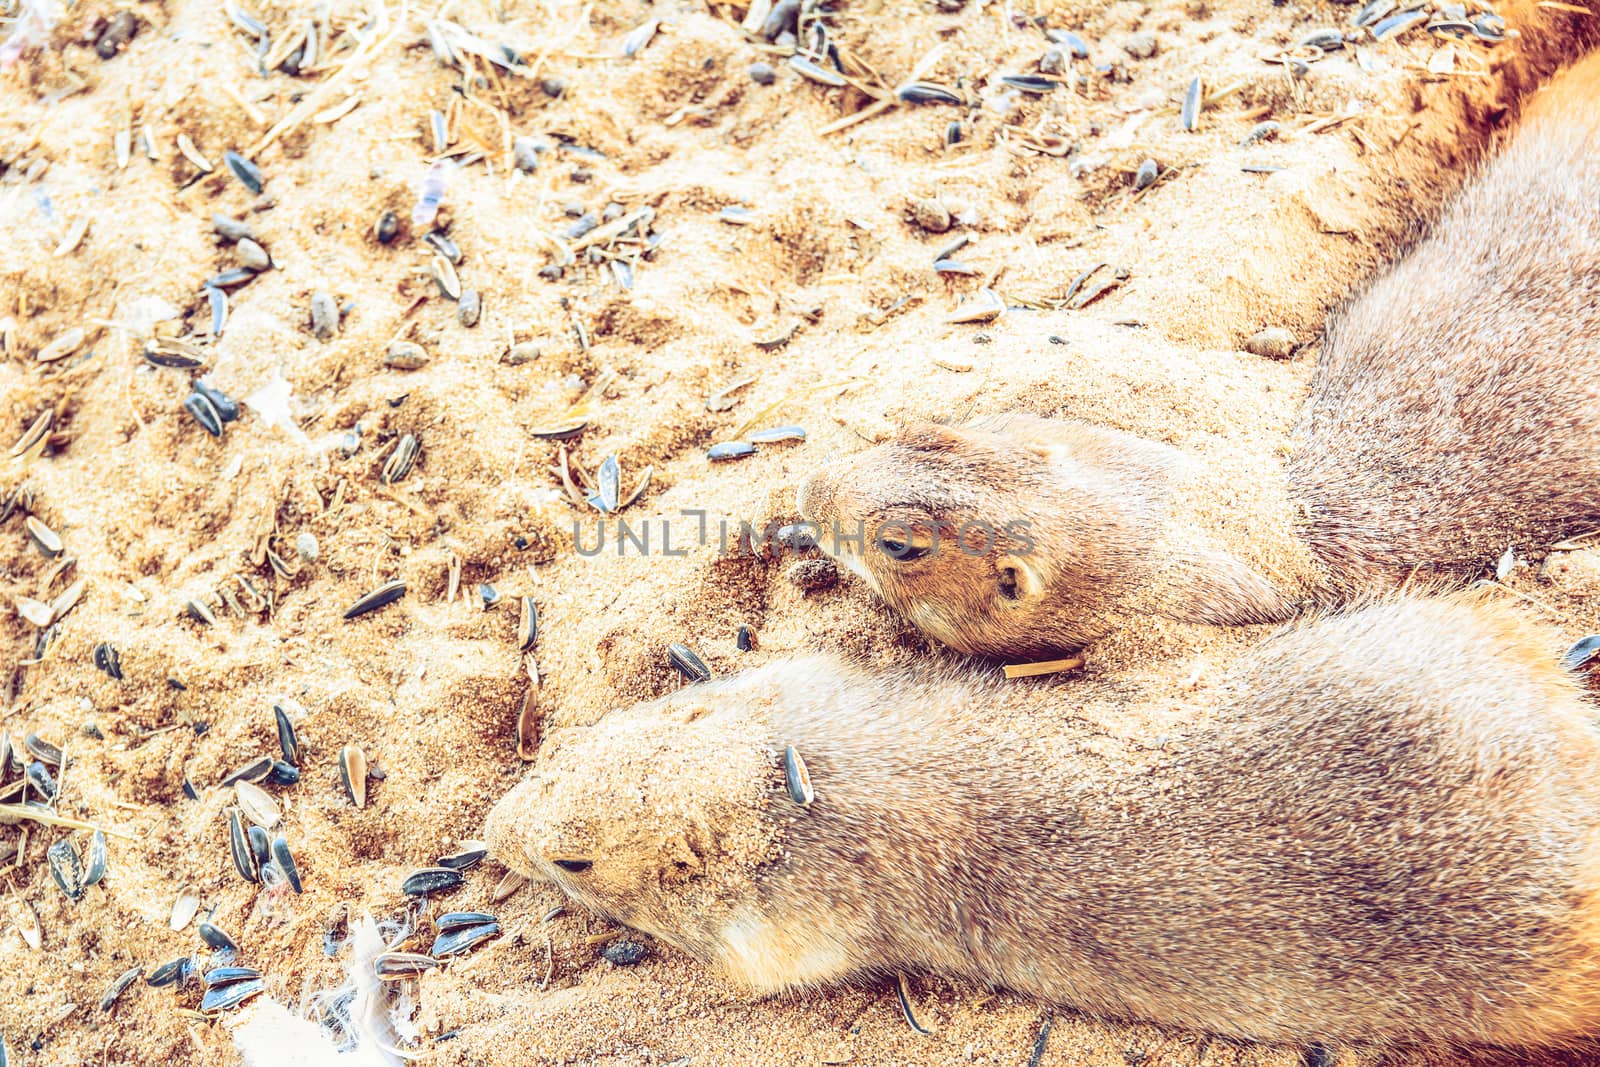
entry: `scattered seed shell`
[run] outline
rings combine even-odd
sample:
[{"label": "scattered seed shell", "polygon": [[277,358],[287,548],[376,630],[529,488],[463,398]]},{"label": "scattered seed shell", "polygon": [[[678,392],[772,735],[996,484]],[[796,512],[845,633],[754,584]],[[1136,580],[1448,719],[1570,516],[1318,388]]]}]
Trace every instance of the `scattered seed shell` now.
[{"label": "scattered seed shell", "polygon": [[242,781],[253,783],[259,782],[266,778],[272,770],[273,758],[269,756],[261,756],[250,761],[226,775],[220,782],[221,786],[226,787]]},{"label": "scattered seed shell", "polygon": [[80,901],[84,894],[83,867],[80,855],[76,847],[69,838],[63,838],[51,845],[47,851],[47,861],[53,878],[60,889],[73,903]]},{"label": "scattered seed shell", "polygon": [[399,370],[416,370],[425,366],[429,361],[429,356],[423,347],[413,342],[401,340],[393,343],[389,346],[384,359],[385,366]]},{"label": "scattered seed shell", "polygon": [[732,441],[715,444],[707,452],[708,460],[714,462],[726,461],[748,457],[756,452],[755,446],[749,442],[741,441]]},{"label": "scattered seed shell", "polygon": [[1186,91],[1180,114],[1182,126],[1186,131],[1193,132],[1197,130],[1199,125],[1199,118],[1203,104],[1202,79],[1197,75],[1191,80]]},{"label": "scattered seed shell", "polygon": [[303,893],[303,885],[296,865],[286,839],[285,835],[279,834],[272,841],[272,857],[284,874],[295,893]]},{"label": "scattered seed shell", "polygon": [[230,808],[227,814],[228,821],[230,853],[235,865],[236,869],[245,880],[253,883],[260,881],[259,869],[245,829],[241,812],[236,808]]},{"label": "scattered seed shell", "polygon": [[200,1007],[201,1012],[225,1011],[237,1007],[252,997],[264,992],[264,982],[260,979],[247,979],[207,990],[202,999]]},{"label": "scattered seed shell", "polygon": [[[436,866],[465,872],[474,868],[488,856],[488,846],[482,841],[465,841],[454,853],[438,858]],[[443,916],[438,922],[443,923]]]},{"label": "scattered seed shell", "polygon": [[394,484],[404,479],[411,471],[415,463],[419,449],[418,439],[414,435],[407,433],[400,438],[395,450],[386,461],[380,479],[385,484]]},{"label": "scattered seed shell", "polygon": [[130,986],[143,975],[143,966],[136,966],[126,971],[110,984],[100,999],[98,1009],[102,1012],[107,1012]]},{"label": "scattered seed shell", "polygon": [[43,363],[54,362],[74,354],[86,339],[86,331],[80,327],[74,327],[64,332],[35,353],[37,361]]},{"label": "scattered seed shell", "polygon": [[1592,635],[1584,638],[1573,644],[1563,655],[1560,662],[1563,668],[1570,671],[1586,670],[1600,654],[1600,635]]},{"label": "scattered seed shell", "polygon": [[358,809],[365,809],[368,768],[364,752],[360,746],[351,744],[343,747],[340,752],[339,763],[341,782],[352,804]]},{"label": "scattered seed shell", "polygon": [[96,829],[92,833],[82,885],[86,887],[98,884],[103,878],[108,868],[108,846],[106,836],[102,830]]},{"label": "scattered seed shell", "polygon": [[439,961],[430,956],[418,953],[402,952],[384,952],[373,958],[373,968],[375,976],[381,981],[394,981],[417,976],[440,966]]},{"label": "scattered seed shell", "polygon": [[147,984],[153,988],[182,983],[192,971],[194,965],[188,955],[171,960],[156,967],[145,979]]},{"label": "scattered seed shell", "polygon": [[381,586],[359,599],[344,614],[344,619],[351,620],[384,607],[401,599],[406,594],[406,583],[402,580],[395,580]]},{"label": "scattered seed shell", "polygon": [[199,910],[200,902],[200,895],[191,885],[182,890],[174,902],[169,924],[173,931],[181,931],[191,922]]},{"label": "scattered seed shell", "polygon": [[809,806],[815,800],[815,793],[806,764],[793,745],[785,747],[784,758],[784,766],[786,783],[791,799],[803,807]]},{"label": "scattered seed shell", "polygon": [[[240,811],[251,823],[269,832],[281,821],[281,811],[275,800],[259,786],[250,781],[240,780],[233,783]],[[272,761],[268,757],[268,771]]]},{"label": "scattered seed shell", "polygon": [[286,712],[281,705],[273,704],[273,710],[277,734],[284,760],[293,765],[298,766],[301,753],[296,731]]},{"label": "scattered seed shell", "polygon": [[525,761],[531,761],[536,758],[541,733],[542,721],[537,695],[537,687],[531,684],[526,691],[520,709],[516,729],[516,738],[518,757]]},{"label": "scattered seed shell", "polygon": [[94,666],[115,680],[123,680],[123,675],[120,665],[120,657],[116,648],[108,642],[101,642],[94,646],[92,655]]},{"label": "scattered seed shell", "polygon": [[499,923],[491,921],[480,925],[462,926],[440,934],[432,944],[430,954],[437,958],[441,958],[466,953],[487,939],[500,933]]},{"label": "scattered seed shell", "polygon": [[525,652],[531,649],[537,640],[538,632],[538,617],[537,606],[532,596],[524,596],[519,599],[521,608],[518,631],[518,646],[521,651]]},{"label": "scattered seed shell", "polygon": [[431,867],[414,872],[405,879],[402,885],[402,892],[409,896],[423,896],[438,892],[456,889],[464,883],[465,877],[460,871],[445,867]]},{"label": "scattered seed shell", "polygon": [[256,968],[245,966],[222,966],[213,968],[204,975],[204,982],[207,989],[219,988],[233,983],[262,977],[261,972]]},{"label": "scattered seed shell", "polygon": [[59,556],[65,547],[61,537],[34,516],[30,515],[25,518],[24,524],[29,537],[40,552],[49,557]]},{"label": "scattered seed shell", "polygon": [[790,56],[787,62],[790,67],[807,79],[827,87],[843,87],[849,84],[848,80],[841,74],[836,71],[830,70],[803,56],[797,54]]},{"label": "scattered seed shell", "polygon": [[712,671],[697,654],[686,645],[679,643],[671,643],[667,650],[669,662],[687,679],[692,683],[708,681],[712,678]]},{"label": "scattered seed shell", "polygon": [[[197,928],[197,932],[201,939],[209,946],[218,951],[227,950],[237,952],[239,947],[235,939],[220,927],[208,921],[202,921]],[[210,980],[208,975],[208,985]]]}]

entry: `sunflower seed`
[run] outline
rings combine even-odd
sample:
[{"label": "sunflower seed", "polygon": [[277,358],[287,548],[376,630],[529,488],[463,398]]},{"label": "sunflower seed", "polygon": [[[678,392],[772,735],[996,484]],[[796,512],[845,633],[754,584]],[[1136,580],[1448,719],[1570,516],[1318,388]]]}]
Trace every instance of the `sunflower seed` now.
[{"label": "sunflower seed", "polygon": [[206,397],[199,393],[192,392],[183,400],[182,407],[204,430],[215,437],[222,437],[223,425],[220,414]]},{"label": "sunflower seed", "polygon": [[1396,38],[1428,20],[1430,16],[1427,11],[1413,10],[1399,13],[1382,19],[1371,25],[1370,30],[1375,41],[1381,41],[1391,38]]},{"label": "sunflower seed", "polygon": [[81,900],[84,894],[83,869],[81,858],[76,847],[69,838],[64,838],[51,845],[47,851],[48,866],[57,885],[70,901],[75,903]]},{"label": "sunflower seed", "polygon": [[238,420],[241,414],[238,402],[219,389],[213,386],[202,377],[191,382],[192,391],[205,397],[211,404],[224,424]]},{"label": "sunflower seed", "polygon": [[180,893],[174,902],[169,924],[173,931],[180,931],[185,928],[197,913],[200,905],[200,897],[198,891],[191,887],[185,887]]},{"label": "sunflower seed", "polygon": [[187,798],[192,801],[199,801],[200,797],[196,789],[191,781],[185,773],[182,782],[182,791]]},{"label": "sunflower seed", "polygon": [[481,925],[459,927],[437,937],[430,948],[430,954],[437,958],[461,954],[469,951],[485,940],[496,935],[501,931],[498,922],[489,922]]},{"label": "sunflower seed", "polygon": [[1154,184],[1160,173],[1159,164],[1153,159],[1146,159],[1140,165],[1136,173],[1133,187],[1135,191],[1140,191]]},{"label": "sunflower seed", "polygon": [[50,605],[27,597],[19,597],[16,603],[16,609],[19,616],[37,628],[47,627],[53,620],[53,613]]},{"label": "sunflower seed", "polygon": [[416,370],[425,366],[430,360],[425,348],[412,342],[401,340],[390,345],[384,358],[384,365],[392,369],[403,370]]},{"label": "sunflower seed", "polygon": [[359,745],[350,744],[342,748],[339,757],[340,778],[344,788],[353,805],[358,809],[363,809],[366,802],[367,762],[363,751]]},{"label": "sunflower seed", "polygon": [[295,729],[282,705],[274,704],[273,709],[278,739],[284,760],[293,765],[298,766],[300,758],[300,747]]},{"label": "sunflower seed", "polygon": [[258,826],[248,826],[246,833],[249,850],[258,871],[268,865],[271,861],[270,846],[270,839],[267,831]]},{"label": "sunflower seed", "polygon": [[47,802],[55,798],[58,785],[42,762],[36,760],[29,763],[26,769],[26,777],[29,784]]},{"label": "sunflower seed", "polygon": [[24,523],[27,533],[38,550],[48,557],[55,557],[60,555],[65,547],[61,537],[34,516],[30,515],[25,518]]},{"label": "sunflower seed", "polygon": [[756,452],[755,445],[742,441],[732,441],[714,444],[707,452],[708,461],[717,462],[748,457]]},{"label": "sunflower seed", "polygon": [[795,441],[804,441],[808,434],[803,427],[793,425],[776,427],[754,432],[748,435],[748,440],[753,444],[768,444]]},{"label": "sunflower seed", "polygon": [[180,132],[176,138],[176,143],[180,152],[191,164],[204,173],[209,173],[214,170],[214,166],[197,148],[187,134]]},{"label": "sunflower seed", "polygon": [[231,772],[221,780],[220,785],[226,787],[241,781],[254,783],[264,780],[272,769],[273,758],[269,756],[262,756],[252,760]]},{"label": "sunflower seed", "polygon": [[652,18],[637,27],[626,36],[622,44],[622,55],[627,58],[633,58],[649,43],[656,33],[659,26],[659,19]]},{"label": "sunflower seed", "polygon": [[129,986],[143,975],[143,966],[136,966],[126,971],[110,984],[100,999],[99,1004],[99,1011],[108,1012]]},{"label": "sunflower seed", "polygon": [[492,902],[497,903],[503,902],[528,883],[528,878],[520,873],[508,870],[496,884],[491,891],[490,898]]},{"label": "sunflower seed", "polygon": [[672,642],[667,649],[669,662],[691,683],[709,681],[712,676],[712,671],[696,653],[684,644]]},{"label": "sunflower seed", "polygon": [[259,168],[247,158],[229,149],[225,154],[225,161],[238,180],[253,194],[259,195],[263,188],[263,177]]},{"label": "sunflower seed", "polygon": [[260,979],[247,979],[207,990],[201,1001],[200,1011],[207,1012],[228,1010],[238,1006],[252,997],[264,991],[264,982]]},{"label": "sunflower seed", "polygon": [[38,362],[44,363],[57,361],[75,353],[85,340],[86,332],[82,327],[75,327],[66,331],[37,351],[36,358]]},{"label": "sunflower seed", "polygon": [[[219,927],[207,921],[202,921],[197,928],[197,932],[201,939],[210,947],[217,950],[227,950],[237,952],[239,947],[236,941],[225,931]],[[211,979],[208,975],[206,983],[211,984]]]},{"label": "sunflower seed", "polygon": [[1199,125],[1199,118],[1203,103],[1202,94],[1202,79],[1197,75],[1191,81],[1185,93],[1180,115],[1183,128],[1187,131],[1193,132],[1197,130]]},{"label": "sunflower seed", "polygon": [[1328,51],[1344,48],[1344,40],[1342,31],[1332,28],[1325,28],[1314,31],[1300,40],[1300,47],[1313,47]]},{"label": "sunflower seed", "polygon": [[495,923],[499,920],[493,914],[481,912],[450,912],[442,915],[435,919],[434,923],[439,932],[443,933],[466,927]]},{"label": "sunflower seed", "polygon": [[1053,91],[1062,84],[1055,79],[1038,75],[1018,74],[1003,75],[1000,80],[1005,85],[1032,94],[1045,94]]},{"label": "sunflower seed", "polygon": [[379,218],[374,226],[374,235],[380,244],[387,245],[393,242],[399,234],[399,218],[393,211],[386,211]]},{"label": "sunflower seed", "polygon": [[402,480],[411,472],[418,454],[419,446],[417,438],[411,434],[405,434],[400,438],[395,450],[386,462],[379,480],[386,484],[393,484]]},{"label": "sunflower seed", "polygon": [[267,780],[279,786],[291,786],[298,783],[301,777],[300,771],[294,765],[282,760],[275,760],[272,764],[271,772]]},{"label": "sunflower seed", "polygon": [[[281,810],[273,798],[260,787],[249,781],[239,780],[233,783],[240,812],[252,823],[270,832],[281,820]],[[270,757],[267,767],[270,771]]]},{"label": "sunflower seed", "polygon": [[456,889],[464,883],[465,877],[460,871],[446,867],[434,867],[419,870],[408,876],[404,881],[402,887],[403,893],[410,896],[423,896],[438,892]]},{"label": "sunflower seed", "polygon": [[270,269],[272,264],[270,256],[259,243],[249,238],[243,238],[236,243],[235,254],[242,267],[259,273]]},{"label": "sunflower seed", "polygon": [[784,754],[784,765],[786,782],[791,799],[802,806],[809,806],[815,798],[814,790],[806,764],[794,746],[786,746]]},{"label": "sunflower seed", "polygon": [[478,588],[480,599],[485,611],[499,602],[502,595],[491,585],[487,583],[481,583]]},{"label": "sunflower seed", "polygon": [[738,650],[746,652],[753,650],[756,646],[756,639],[754,630],[747,624],[741,624],[738,628],[736,636],[736,643]]},{"label": "sunflower seed", "polygon": [[228,289],[248,283],[256,278],[256,272],[241,268],[233,268],[210,276],[202,282],[202,287],[213,287],[221,289]]},{"label": "sunflower seed", "polygon": [[36,733],[30,732],[24,737],[24,747],[36,759],[44,763],[58,768],[62,766],[63,754],[61,748],[43,739]]},{"label": "sunflower seed", "polygon": [[209,626],[215,627],[218,623],[215,615],[207,603],[199,599],[191,599],[186,602],[186,609],[189,615],[197,621]]},{"label": "sunflower seed", "polygon": [[92,834],[83,881],[85,888],[99,883],[105,875],[108,865],[108,847],[106,837],[102,830],[96,829]]},{"label": "sunflower seed", "polygon": [[[262,977],[261,972],[256,968],[245,966],[222,966],[213,968],[204,975],[204,983],[208,989],[219,988],[233,983]],[[213,946],[220,950],[225,948],[236,951],[238,946],[230,944],[226,946]]]},{"label": "sunflower seed", "polygon": [[401,599],[406,593],[406,583],[402,580],[394,580],[379,587],[356,601],[344,614],[344,619],[351,620],[384,607]]},{"label": "sunflower seed", "polygon": [[441,294],[452,300],[458,300],[462,289],[454,267],[447,258],[436,253],[431,261],[430,272]]},{"label": "sunflower seed", "polygon": [[602,461],[597,473],[598,488],[597,499],[590,500],[604,513],[612,513],[618,509],[620,492],[620,465],[617,457],[614,453]]},{"label": "sunflower seed", "polygon": [[807,79],[827,87],[843,87],[849,84],[848,80],[841,74],[836,71],[830,70],[803,56],[797,54],[790,56],[787,62],[790,67]]},{"label": "sunflower seed", "polygon": [[1005,311],[1004,301],[991,289],[986,287],[979,290],[975,298],[961,305],[953,312],[946,316],[945,321],[952,324],[984,322],[999,318]]},{"label": "sunflower seed", "polygon": [[373,958],[373,974],[382,981],[395,981],[416,976],[440,966],[439,961],[429,956],[418,953],[402,952],[384,952]]},{"label": "sunflower seed", "polygon": [[530,685],[525,693],[519,713],[516,729],[517,752],[520,759],[530,761],[536,758],[541,733],[542,721],[537,694],[537,685]]},{"label": "sunflower seed", "polygon": [[228,823],[230,853],[235,864],[236,869],[244,879],[250,882],[259,882],[260,878],[258,865],[250,845],[241,814],[237,808],[230,808],[227,813]]},{"label": "sunflower seed", "polygon": [[945,86],[928,82],[911,82],[898,88],[895,93],[901,101],[916,105],[941,105],[960,106],[965,103],[964,97],[958,92]]},{"label": "sunflower seed", "polygon": [[521,607],[518,632],[518,645],[520,650],[525,652],[532,648],[537,639],[538,633],[538,615],[536,603],[531,596],[524,596],[520,598]]},{"label": "sunflower seed", "polygon": [[115,647],[107,642],[102,642],[94,646],[92,656],[94,665],[99,669],[115,680],[122,680],[123,676],[120,666],[120,657]]},{"label": "sunflower seed", "polygon": [[481,294],[475,289],[468,288],[462,290],[460,298],[458,302],[457,315],[459,323],[464,327],[471,328],[477,324],[481,316]]},{"label": "sunflower seed", "polygon": [[154,338],[146,342],[142,352],[143,358],[152,365],[172,369],[197,369],[205,366],[205,351],[197,347],[174,339]]},{"label": "sunflower seed", "polygon": [[1275,138],[1281,129],[1281,125],[1274,121],[1264,121],[1254,126],[1240,143],[1241,147],[1248,146],[1263,141]]},{"label": "sunflower seed", "polygon": [[147,986],[158,987],[183,983],[193,971],[193,961],[186,956],[168,961],[152,970],[146,978]]},{"label": "sunflower seed", "polygon": [[215,212],[211,217],[212,224],[214,231],[226,241],[236,242],[244,238],[259,239],[249,224]]},{"label": "sunflower seed", "polygon": [[299,873],[285,836],[280,834],[272,840],[272,853],[273,859],[281,869],[287,878],[290,885],[297,894],[303,893],[303,887]]},{"label": "sunflower seed", "polygon": [[488,854],[487,845],[480,841],[464,841],[456,852],[439,858],[436,866],[465,872],[477,866]]},{"label": "sunflower seed", "polygon": [[26,455],[37,445],[44,440],[53,423],[54,414],[52,409],[47,409],[40,414],[11,448],[10,456],[14,458]]}]

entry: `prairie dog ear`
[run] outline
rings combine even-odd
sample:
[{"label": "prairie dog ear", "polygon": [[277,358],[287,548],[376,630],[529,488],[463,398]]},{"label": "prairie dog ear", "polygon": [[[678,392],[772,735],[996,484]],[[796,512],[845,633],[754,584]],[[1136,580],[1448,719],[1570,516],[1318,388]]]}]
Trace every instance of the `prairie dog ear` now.
[{"label": "prairie dog ear", "polygon": [[997,591],[1001,600],[1020,606],[1036,602],[1044,596],[1046,586],[1045,577],[1031,557],[1008,554],[997,557]]}]

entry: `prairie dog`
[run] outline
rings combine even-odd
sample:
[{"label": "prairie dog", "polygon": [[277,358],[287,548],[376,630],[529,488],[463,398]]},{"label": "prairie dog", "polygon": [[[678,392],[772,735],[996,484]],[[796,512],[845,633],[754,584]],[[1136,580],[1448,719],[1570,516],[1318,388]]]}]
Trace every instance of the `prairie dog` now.
[{"label": "prairie dog", "polygon": [[[1058,689],[951,670],[873,676],[830,656],[787,659],[632,707],[551,737],[534,773],[496,805],[486,831],[494,853],[511,868],[554,883],[577,903],[656,936],[763,994],[907,969],[961,977],[1091,1012],[1268,1041],[1416,1041],[1556,1047],[1600,1035],[1600,741],[1592,707],[1545,632],[1502,606],[1458,598],[1393,602],[1291,628],[1238,664],[1208,720],[1158,745],[1125,738],[1129,759],[1106,759],[1103,737],[1074,736],[1067,709],[1124,711],[1128,695],[1093,680]],[[808,766],[815,799],[804,807],[785,788],[784,746],[794,746]],[[1016,729],[1029,719],[1055,728]]]},{"label": "prairie dog", "polygon": [[[1003,416],[960,428],[921,425],[811,477],[799,489],[799,512],[822,531],[821,544],[932,637],[966,653],[1016,655],[1079,648],[1141,613],[1218,624],[1280,621],[1305,602],[1336,603],[1393,585],[1416,569],[1455,578],[1481,571],[1512,543],[1525,550],[1600,521],[1600,379],[1592,370],[1600,353],[1600,52],[1558,75],[1532,98],[1511,141],[1454,199],[1427,237],[1331,318],[1283,481],[1281,509],[1262,538],[1288,536],[1273,550],[1289,563],[1266,575],[1214,546],[1185,503],[1184,455],[1107,428],[1030,416]],[[1026,553],[1003,536],[990,551],[973,551],[957,532],[976,523],[1004,531],[1023,519],[1033,537]],[[864,550],[833,535],[866,533]],[[876,533],[889,524],[888,552]]]}]

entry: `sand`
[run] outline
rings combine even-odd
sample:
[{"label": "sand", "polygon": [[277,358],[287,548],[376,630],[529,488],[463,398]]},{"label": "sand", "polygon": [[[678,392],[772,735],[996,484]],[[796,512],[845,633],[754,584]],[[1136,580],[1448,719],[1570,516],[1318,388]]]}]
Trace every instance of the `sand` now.
[{"label": "sand", "polygon": [[[280,46],[306,17],[318,19],[322,69],[260,77],[250,41],[217,3],[127,4],[140,28],[122,53],[103,61],[93,47],[116,6],[88,0],[0,79],[0,441],[54,413],[43,449],[5,462],[0,501],[21,495],[0,530],[1,728],[66,747],[64,813],[112,831],[109,874],[75,906],[52,883],[43,855],[63,830],[0,828],[7,849],[0,955],[0,1028],[14,1064],[237,1062],[227,1024],[195,1019],[200,989],[130,987],[107,1013],[96,1002],[117,974],[204,950],[193,928],[169,929],[172,900],[191,885],[285,1004],[341,981],[342,960],[323,954],[324,927],[337,915],[402,916],[401,879],[480,833],[484,813],[524,772],[513,735],[530,678],[517,638],[521,596],[538,604],[536,705],[545,735],[682,684],[665,647],[683,641],[719,673],[799,649],[840,648],[879,663],[937,654],[853,579],[807,592],[789,578],[792,554],[722,555],[718,524],[792,522],[796,481],[911,419],[1019,409],[1095,419],[1239,464],[1238,526],[1275,478],[1327,312],[1433,211],[1495,134],[1505,46],[1446,45],[1423,34],[1316,62],[1300,80],[1263,59],[1355,9],[1215,0],[1020,5],[847,3],[828,18],[830,39],[893,86],[915,70],[984,100],[981,110],[901,106],[829,133],[870,98],[806,81],[738,26],[742,6],[460,2],[439,11],[330,5],[257,9]],[[575,911],[542,924],[556,895],[532,886],[495,905],[506,935],[415,985],[420,1040],[434,1064],[1027,1063],[1049,1018],[1038,1064],[1297,1064],[1303,1053],[1073,1016],[934,978],[913,979],[914,1004],[933,1037],[912,1034],[885,984],[755,1001],[667,949],[625,969],[598,958],[609,924]],[[235,873],[226,848],[224,773],[275,748],[272,705],[289,707],[304,749],[299,784],[274,788],[306,893],[260,893]],[[282,376],[299,434],[249,408],[216,439],[181,409],[191,372],[151,366],[139,356],[151,331],[197,337],[214,385],[238,400]],[[1523,545],[1505,584],[1575,637],[1596,628],[1600,554]],[[429,275],[433,254],[409,220],[436,151],[428,112],[448,112],[451,154],[490,153],[450,173],[441,214],[483,312],[469,328]],[[1090,669],[1152,663],[1173,682],[1212,679],[1254,634],[1191,630],[1103,651]],[[651,469],[649,486],[619,517],[651,534],[651,551],[590,554],[600,514],[562,489],[561,452],[590,478],[615,455],[624,498]],[[551,280],[569,202],[596,213],[649,209],[655,248],[612,242],[632,276],[583,249]],[[1048,45],[1031,16],[1090,43],[1083,88],[1002,100],[998,76],[1031,70]],[[274,267],[231,292],[228,322],[214,344],[202,280],[236,266],[237,249],[212,231],[213,211],[247,221]],[[423,24],[437,15],[519,53],[524,70],[464,76],[436,60]],[[80,578],[85,587],[41,658],[17,597],[50,601]],[[808,438],[711,465],[709,446],[778,423],[804,426]],[[340,789],[337,755],[357,743],[380,774],[359,811]],[[1087,307],[1059,309],[1074,279],[1100,262],[1127,279]],[[1014,307],[997,323],[949,324],[947,313],[988,285]],[[486,907],[501,870],[489,862],[434,910]],[[1287,327],[1300,345],[1286,361],[1248,354],[1243,342],[1264,327]],[[1226,93],[1184,131],[1176,108],[1194,75]],[[351,622],[345,608],[393,578],[407,582],[403,600]],[[61,536],[71,568],[41,554],[24,532],[24,511]],[[314,337],[308,308],[325,291],[345,309],[336,336]],[[961,235],[974,276],[934,274],[933,255]],[[222,163],[226,149],[250,153],[266,178],[256,196]],[[407,433],[421,443],[409,475],[383,485],[384,464]],[[384,366],[393,340],[420,343],[429,361],[416,371]],[[531,175],[507,166],[514,136],[548,146]],[[35,353],[74,327],[87,331],[78,350],[46,364]],[[633,59],[620,58],[623,37],[651,17],[661,27]],[[582,431],[563,442],[544,437],[588,394]],[[99,643],[118,650],[121,681],[93,666]],[[386,210],[402,223],[392,245],[373,236]],[[1132,190],[1145,158],[1162,168],[1153,188]],[[1240,147],[1256,122],[1271,119],[1280,135]],[[1153,33],[1157,52],[1136,60],[1122,45]],[[37,952],[18,933],[28,911],[43,929]],[[179,133],[215,168],[208,175],[176,148]],[[759,59],[778,68],[771,87],[746,72]],[[759,650],[737,651],[738,626],[755,628]],[[216,616],[209,626],[185,610],[197,598]],[[707,398],[748,378],[720,411]],[[298,125],[264,141],[300,105]]]}]

